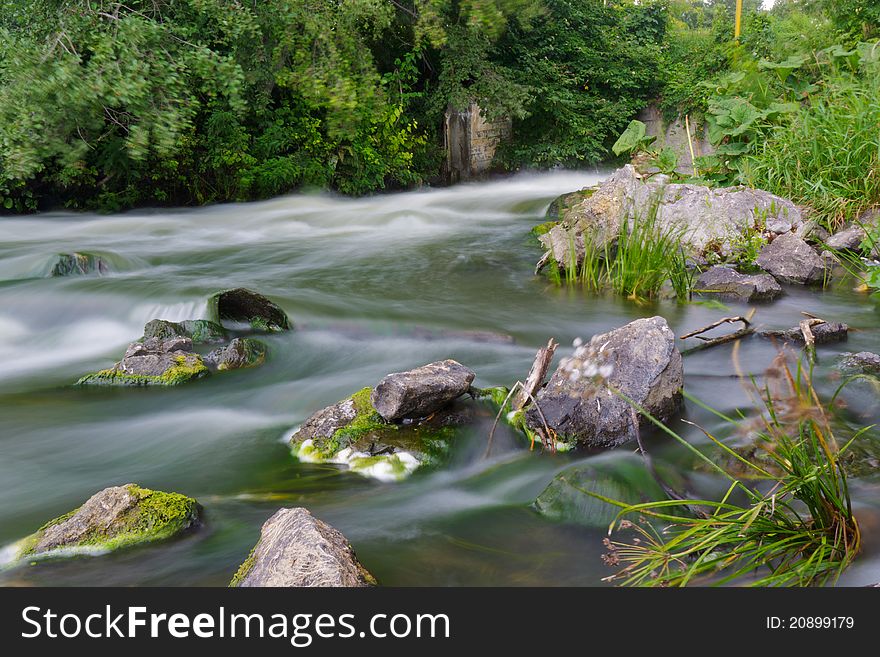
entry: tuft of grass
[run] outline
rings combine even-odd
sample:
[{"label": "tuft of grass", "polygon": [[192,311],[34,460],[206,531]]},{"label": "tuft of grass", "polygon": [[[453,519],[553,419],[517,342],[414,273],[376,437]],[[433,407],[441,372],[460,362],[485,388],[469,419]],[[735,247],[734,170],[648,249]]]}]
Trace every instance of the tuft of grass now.
[{"label": "tuft of grass", "polygon": [[[650,299],[658,296],[666,283],[670,283],[677,299],[689,300],[692,287],[693,272],[688,268],[686,257],[681,245],[682,231],[664,229],[657,220],[659,203],[655,201],[650,205],[646,216],[635,216],[631,223],[623,220],[615,242],[598,246],[590,234],[584,233],[584,256],[576,279],[587,289],[598,292],[610,289],[615,293],[633,299]],[[571,274],[570,283],[575,278]]]},{"label": "tuft of grass", "polygon": [[[861,550],[860,528],[852,511],[846,475],[839,461],[849,445],[867,429],[858,432],[841,448],[834,436],[828,414],[812,386],[811,374],[799,364],[793,373],[782,354],[776,363],[776,389],[767,384],[762,392],[763,410],[750,428],[761,454],[751,461],[705,431],[711,441],[743,466],[746,474],[734,477],[665,425],[647,417],[731,482],[721,501],[675,499],[629,505],[586,490],[582,491],[621,508],[609,531],[624,529],[636,533],[630,541],[606,541],[606,563],[621,566],[618,572],[607,579],[629,586],[683,586],[696,581],[718,585],[734,582],[751,586],[806,586],[833,583]],[[742,421],[717,414],[735,426]],[[747,503],[733,501],[737,495]],[[636,516],[635,523],[625,517]]]}]

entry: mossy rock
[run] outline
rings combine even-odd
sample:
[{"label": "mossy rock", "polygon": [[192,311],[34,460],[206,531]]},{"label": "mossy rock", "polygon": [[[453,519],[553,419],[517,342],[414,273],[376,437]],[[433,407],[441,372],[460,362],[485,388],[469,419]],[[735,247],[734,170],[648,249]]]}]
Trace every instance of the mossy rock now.
[{"label": "mossy rock", "polygon": [[173,355],[165,370],[158,374],[144,374],[127,372],[122,366],[122,362],[118,363],[113,367],[83,376],[77,381],[76,385],[136,386],[177,386],[207,376],[209,371],[200,355],[193,353],[182,354]]},{"label": "mossy rock", "polygon": [[80,507],[48,522],[34,533],[17,543],[17,559],[47,556],[71,556],[81,554],[100,554],[135,545],[169,539],[197,525],[201,515],[201,507],[197,501],[181,494],[150,490],[134,484],[106,488],[95,494]]},{"label": "mossy rock", "polygon": [[208,320],[201,319],[195,320],[187,320],[178,323],[159,319],[154,319],[147,323],[144,328],[143,341],[153,338],[164,340],[175,337],[183,337],[190,338],[194,344],[207,344],[224,342],[228,340],[228,332],[218,323]]},{"label": "mossy rock", "polygon": [[290,445],[295,457],[304,462],[329,462],[343,464],[358,473],[383,479],[401,479],[422,465],[433,465],[442,462],[448,455],[452,439],[455,435],[455,425],[469,422],[472,409],[461,403],[454,403],[424,421],[401,424],[386,422],[372,406],[370,399],[373,389],[368,387],[345,399],[312,415],[291,437]]},{"label": "mossy rock", "polygon": [[593,196],[598,187],[590,187],[580,190],[560,195],[551,202],[545,215],[549,221],[543,225],[564,220],[569,209],[577,205],[583,201]]},{"label": "mossy rock", "polygon": [[294,326],[284,311],[272,301],[256,292],[243,288],[236,288],[216,293],[209,300],[209,313],[212,319],[219,323],[228,322],[235,328],[244,328],[259,332],[278,332],[291,330]]},{"label": "mossy rock", "polygon": [[530,232],[536,239],[547,233],[560,223],[555,220],[544,222],[533,227]]},{"label": "mossy rock", "polygon": [[267,350],[266,345],[259,341],[251,338],[236,338],[227,345],[213,351],[204,357],[204,361],[209,368],[219,371],[224,371],[255,367],[261,365],[265,360]]}]

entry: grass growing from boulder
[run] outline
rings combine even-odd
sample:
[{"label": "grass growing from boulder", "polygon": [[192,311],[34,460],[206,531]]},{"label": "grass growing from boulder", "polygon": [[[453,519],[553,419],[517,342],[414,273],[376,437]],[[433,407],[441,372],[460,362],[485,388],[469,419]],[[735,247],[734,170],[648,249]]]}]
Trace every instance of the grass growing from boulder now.
[{"label": "grass growing from boulder", "polygon": [[[626,504],[583,489],[584,493],[621,508],[610,530],[630,530],[637,535],[628,541],[606,540],[606,562],[622,568],[608,579],[629,586],[683,586],[696,581],[718,585],[734,582],[751,586],[803,586],[833,583],[861,550],[859,526],[852,511],[846,475],[840,461],[850,444],[868,429],[856,432],[845,445],[839,446],[831,428],[830,420],[811,383],[811,375],[798,364],[794,373],[781,356],[775,364],[781,376],[777,390],[768,385],[762,390],[763,410],[750,427],[743,427],[743,421],[717,414],[733,425],[751,429],[761,456],[750,461],[705,431],[712,443],[745,467],[745,476],[734,477],[665,425],[651,421],[731,482],[721,501],[676,499],[638,504]],[[687,512],[687,517],[674,516],[673,511]],[[746,503],[733,501],[737,496]]]},{"label": "grass growing from boulder", "polygon": [[594,292],[610,290],[617,294],[634,300],[657,298],[668,281],[675,296],[682,301],[690,297],[693,273],[688,269],[686,258],[681,245],[681,230],[665,229],[658,221],[657,217],[659,205],[656,201],[651,203],[646,216],[637,216],[630,222],[622,222],[615,240],[599,245],[588,231],[583,232],[584,256],[579,269],[570,262],[566,268],[567,281],[571,283],[577,280],[587,289]]}]

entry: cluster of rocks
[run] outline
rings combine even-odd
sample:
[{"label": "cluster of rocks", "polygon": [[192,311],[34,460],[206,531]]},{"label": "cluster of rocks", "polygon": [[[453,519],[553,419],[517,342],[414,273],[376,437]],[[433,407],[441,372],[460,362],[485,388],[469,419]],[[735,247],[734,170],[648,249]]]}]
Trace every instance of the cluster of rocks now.
[{"label": "cluster of rocks", "polygon": [[[32,534],[14,544],[5,564],[77,556],[98,556],[122,549],[170,539],[198,529],[202,524],[203,509],[197,501],[181,494],[150,490],[133,484],[105,488],[90,497],[82,506],[48,522]],[[339,531],[316,518],[305,508],[282,508],[263,524],[259,540],[230,582],[230,586],[253,587],[355,587],[376,585],[376,580],[360,563],[348,541]]]},{"label": "cluster of rocks", "polygon": [[[145,325],[143,337],[129,345],[122,359],[109,368],[86,375],[77,382],[82,385],[151,386],[153,385],[174,386],[205,377],[211,373],[258,366],[264,362],[266,355],[266,345],[255,338],[235,334],[243,332],[291,330],[292,324],[284,311],[268,299],[257,293],[243,288],[222,291],[212,296],[209,305],[213,319],[203,319],[175,322],[159,319],[152,320]],[[197,345],[218,345],[222,345],[204,353],[198,353],[195,349]]]},{"label": "cluster of rocks", "polygon": [[[535,233],[545,250],[537,269],[552,261],[560,268],[580,267],[585,256],[585,235],[589,235],[590,243],[601,250],[614,243],[621,229],[655,213],[658,230],[677,236],[690,261],[705,269],[696,282],[697,292],[752,302],[769,302],[783,294],[781,284],[798,285],[824,284],[842,272],[841,262],[834,252],[859,251],[866,236],[864,229],[858,223],[830,236],[813,222],[804,219],[799,208],[790,201],[765,191],[740,186],[717,189],[699,185],[670,183],[664,174],[645,177],[631,165],[626,165],[597,186],[564,195],[551,204],[547,214],[555,220],[541,225]],[[741,260],[744,242],[758,250],[754,260],[743,264],[759,273],[740,272],[732,265],[711,265],[712,261]]]},{"label": "cluster of rocks", "polygon": [[454,360],[445,360],[428,364],[408,371],[389,374],[377,383],[311,415],[290,437],[290,446],[295,456],[305,462],[328,462],[346,465],[353,471],[382,480],[398,480],[408,475],[421,465],[438,461],[446,454],[456,426],[470,422],[475,412],[474,406],[461,398],[468,393],[475,394],[471,387],[476,373]]}]

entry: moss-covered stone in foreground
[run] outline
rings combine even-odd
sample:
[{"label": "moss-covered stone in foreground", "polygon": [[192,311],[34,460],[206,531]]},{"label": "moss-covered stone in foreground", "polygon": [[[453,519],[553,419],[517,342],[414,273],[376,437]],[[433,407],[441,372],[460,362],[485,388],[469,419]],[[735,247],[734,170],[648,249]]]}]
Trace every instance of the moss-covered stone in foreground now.
[{"label": "moss-covered stone in foreground", "polygon": [[399,424],[386,422],[370,403],[372,388],[366,387],[346,399],[311,416],[290,439],[293,455],[303,462],[328,462],[346,465],[354,472],[383,480],[400,480],[422,465],[440,463],[448,454],[455,430],[452,424],[461,424],[460,418],[467,414],[454,406],[437,413],[429,419],[419,423]]},{"label": "moss-covered stone in foreground", "polygon": [[134,545],[168,539],[199,523],[201,508],[197,501],[181,494],[150,490],[135,484],[106,488],[95,494],[80,507],[48,522],[33,534],[18,542],[17,559],[38,556],[66,556],[78,554],[100,554]]}]

